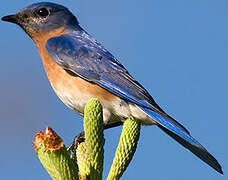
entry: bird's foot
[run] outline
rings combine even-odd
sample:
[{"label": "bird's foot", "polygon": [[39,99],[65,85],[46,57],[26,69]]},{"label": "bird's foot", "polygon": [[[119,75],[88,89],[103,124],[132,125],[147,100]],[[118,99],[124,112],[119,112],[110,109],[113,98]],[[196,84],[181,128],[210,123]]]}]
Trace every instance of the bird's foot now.
[{"label": "bird's foot", "polygon": [[[76,150],[79,144],[85,141],[84,132],[84,131],[80,133],[74,138],[74,140],[67,149],[67,150],[69,153],[74,155],[75,157],[76,155]],[[104,129],[108,129],[119,126],[123,124],[123,122],[114,122],[112,123],[104,124]]]},{"label": "bird's foot", "polygon": [[74,138],[74,140],[67,149],[67,151],[71,154],[72,153],[75,157],[76,153],[76,150],[79,144],[85,141],[84,132],[84,131],[80,133]]}]

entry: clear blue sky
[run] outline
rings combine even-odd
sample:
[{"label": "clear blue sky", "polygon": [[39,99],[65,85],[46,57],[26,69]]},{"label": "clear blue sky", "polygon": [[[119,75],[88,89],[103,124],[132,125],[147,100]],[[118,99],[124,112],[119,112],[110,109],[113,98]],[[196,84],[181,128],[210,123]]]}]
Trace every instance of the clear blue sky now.
[{"label": "clear blue sky", "polygon": [[[122,179],[141,179],[172,180],[183,179],[187,180],[198,179],[214,180],[223,179],[228,179],[227,173],[228,159],[227,151],[228,147],[228,133],[227,129],[228,123],[227,111],[228,103],[228,32],[228,1],[193,0],[189,1],[177,0],[145,0],[141,1],[123,0],[108,1],[104,0],[97,1],[81,0],[58,0],[53,1],[65,5],[77,16],[82,26],[118,58],[138,81],[145,86],[160,106],[168,113],[188,128],[193,136],[209,150],[222,165],[225,175],[220,175],[157,128],[152,126],[142,127],[141,135],[137,150],[132,162],[125,173]],[[58,132],[68,145],[76,134],[82,131],[82,118],[66,107],[57,97],[51,88],[43,69],[40,57],[31,39],[16,25],[0,22],[1,37],[0,46],[1,57],[0,68],[0,147],[0,179],[35,180],[41,180],[50,179],[38,160],[32,146],[33,137],[38,130],[42,130],[48,125]],[[105,166],[104,177],[106,177],[114,155],[114,150],[118,142],[121,128],[105,131]],[[0,16],[11,14],[34,2],[30,0],[7,1],[1,1]]]}]

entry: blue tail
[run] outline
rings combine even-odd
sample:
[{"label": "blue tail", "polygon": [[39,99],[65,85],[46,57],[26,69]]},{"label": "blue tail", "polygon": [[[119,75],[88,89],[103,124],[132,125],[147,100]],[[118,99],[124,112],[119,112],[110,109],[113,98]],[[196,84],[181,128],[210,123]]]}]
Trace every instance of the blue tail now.
[{"label": "blue tail", "polygon": [[187,130],[178,124],[177,124],[175,120],[174,120],[169,117],[165,117],[151,110],[144,107],[140,107],[143,111],[153,118],[158,124],[159,129],[160,128],[169,135],[182,145],[189,150],[206,163],[220,173],[223,174],[222,168],[221,167],[217,160],[203,147],[198,141],[193,138]]}]

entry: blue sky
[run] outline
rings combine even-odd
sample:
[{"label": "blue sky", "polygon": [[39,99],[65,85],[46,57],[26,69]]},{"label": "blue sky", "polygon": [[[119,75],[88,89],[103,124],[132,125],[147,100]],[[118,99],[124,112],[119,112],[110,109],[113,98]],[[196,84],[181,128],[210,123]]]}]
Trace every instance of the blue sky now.
[{"label": "blue sky", "polygon": [[[177,0],[146,0],[140,1],[124,0],[107,1],[71,0],[57,0],[52,2],[61,3],[70,9],[78,18],[82,26],[116,56],[136,79],[149,91],[156,101],[164,110],[189,129],[192,135],[212,153],[222,165],[225,175],[220,175],[161,131],[155,126],[142,127],[138,147],[132,162],[121,179],[167,179],[174,180],[181,179],[190,180],[199,178],[210,180],[227,179],[228,158],[227,154],[228,124],[227,111],[228,103],[228,84],[227,80],[228,74],[228,1],[193,0],[189,1]],[[48,125],[58,132],[68,146],[72,140],[82,129],[82,118],[65,106],[57,97],[51,88],[43,69],[40,57],[31,39],[16,25],[0,22],[1,36],[0,47],[1,55],[0,78],[1,89],[0,98],[0,139],[1,143],[0,158],[0,179],[31,180],[50,179],[37,158],[32,146],[33,137],[38,130],[42,130]],[[113,158],[120,134],[122,128],[116,128],[105,132],[105,166],[104,177],[106,177]],[[9,1],[1,1],[0,16],[11,14],[36,1],[27,0]]]}]

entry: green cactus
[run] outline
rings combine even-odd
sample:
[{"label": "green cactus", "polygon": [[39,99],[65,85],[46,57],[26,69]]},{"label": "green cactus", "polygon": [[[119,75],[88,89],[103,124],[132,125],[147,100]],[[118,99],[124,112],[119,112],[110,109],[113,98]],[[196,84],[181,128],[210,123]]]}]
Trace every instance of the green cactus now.
[{"label": "green cactus", "polygon": [[[33,144],[39,159],[53,180],[102,180],[103,163],[104,155],[103,114],[102,107],[98,100],[94,98],[92,98],[85,107],[84,114],[84,120],[85,142],[80,143],[77,147],[76,152],[76,158],[71,158],[71,154],[67,151],[62,140],[51,128],[47,127],[44,133],[38,132],[34,140]],[[123,125],[122,131],[111,169],[108,176],[107,180],[118,180],[122,175],[126,169],[130,162],[136,150],[137,144],[139,138],[140,130],[140,123],[133,119],[127,119]]]},{"label": "green cactus", "polygon": [[79,144],[76,151],[77,160],[77,164],[79,169],[79,174],[78,172],[79,178],[81,180],[85,180],[89,179],[90,173],[90,166],[91,168],[90,164],[91,160],[90,156],[90,152],[89,152],[85,142],[83,142]]},{"label": "green cactus", "polygon": [[90,152],[90,171],[91,169],[90,176],[90,180],[97,180],[102,179],[103,164],[104,154],[104,145],[103,124],[103,114],[102,107],[98,100],[94,98],[89,101],[85,107],[84,114],[84,124],[85,138],[85,142],[89,152]]},{"label": "green cactus", "polygon": [[33,144],[37,155],[44,167],[47,171],[53,180],[77,180],[79,179],[77,173],[77,168],[74,162],[70,157],[70,155],[65,147],[63,142],[59,136],[49,127],[47,127],[44,133],[40,132],[37,133],[34,140]]},{"label": "green cactus", "polygon": [[136,150],[137,144],[139,138],[140,132],[140,124],[136,121],[132,119],[128,119],[124,122],[121,135],[118,146],[116,150],[115,156],[113,160],[113,163],[110,170],[107,180],[117,180],[121,177],[123,173],[126,169],[130,162]]}]

